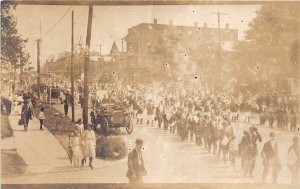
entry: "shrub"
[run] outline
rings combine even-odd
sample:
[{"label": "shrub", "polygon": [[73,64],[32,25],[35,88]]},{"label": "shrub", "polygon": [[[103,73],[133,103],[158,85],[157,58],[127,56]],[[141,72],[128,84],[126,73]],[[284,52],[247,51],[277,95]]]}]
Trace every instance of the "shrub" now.
[{"label": "shrub", "polygon": [[96,156],[99,157],[107,159],[121,159],[125,157],[127,155],[128,151],[127,145],[123,137],[117,136],[111,136],[103,137],[105,136],[100,136],[97,138],[96,145]]}]

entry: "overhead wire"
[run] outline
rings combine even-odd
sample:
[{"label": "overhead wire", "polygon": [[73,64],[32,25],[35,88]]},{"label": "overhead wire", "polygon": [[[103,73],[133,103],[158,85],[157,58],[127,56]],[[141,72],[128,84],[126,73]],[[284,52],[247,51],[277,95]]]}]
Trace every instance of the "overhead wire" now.
[{"label": "overhead wire", "polygon": [[[80,24],[77,25],[80,25],[80,30],[78,32],[77,36],[80,36],[80,39],[79,40],[81,39],[82,32],[83,30],[83,26],[87,26],[83,24],[84,18],[84,16],[83,16],[86,11],[84,10],[86,9],[83,9],[80,15]],[[82,41],[79,41],[77,42],[79,43]]]},{"label": "overhead wire", "polygon": [[70,7],[63,15],[49,30],[45,33],[43,34],[41,38],[44,38],[45,37],[58,25],[67,14],[71,9],[73,6],[70,6]]},{"label": "overhead wire", "polygon": [[[69,8],[57,22],[46,32],[40,37],[43,38],[45,37],[58,25],[66,15],[71,9],[73,6],[70,6]],[[34,43],[27,48],[30,49],[37,44],[35,43]]]}]

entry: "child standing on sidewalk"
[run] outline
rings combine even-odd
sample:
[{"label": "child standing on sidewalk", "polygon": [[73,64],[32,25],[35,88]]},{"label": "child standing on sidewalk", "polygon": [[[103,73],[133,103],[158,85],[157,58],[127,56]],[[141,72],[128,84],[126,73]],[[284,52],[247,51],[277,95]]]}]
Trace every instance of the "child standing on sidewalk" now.
[{"label": "child standing on sidewalk", "polygon": [[38,117],[40,121],[40,130],[45,130],[41,127],[43,126],[44,119],[45,121],[44,109],[45,108],[41,107],[41,110],[38,116]]}]

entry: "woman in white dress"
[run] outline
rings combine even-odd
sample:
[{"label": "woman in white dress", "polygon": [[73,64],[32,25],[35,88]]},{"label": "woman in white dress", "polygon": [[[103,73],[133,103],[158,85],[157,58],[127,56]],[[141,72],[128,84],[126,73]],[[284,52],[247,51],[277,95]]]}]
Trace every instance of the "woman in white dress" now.
[{"label": "woman in white dress", "polygon": [[83,166],[86,161],[86,157],[89,157],[89,168],[90,166],[92,170],[93,168],[92,162],[95,157],[96,153],[95,149],[96,147],[96,139],[95,134],[90,125],[88,125],[86,130],[82,133],[83,147],[83,158],[81,162],[82,166]]},{"label": "woman in white dress", "polygon": [[80,165],[80,160],[82,159],[82,155],[81,144],[80,134],[78,130],[75,130],[74,135],[72,142],[72,153],[73,151],[72,158],[72,165],[76,167]]},{"label": "woman in white dress", "polygon": [[75,128],[75,133],[77,131],[79,135],[79,137],[81,137],[83,132],[84,126],[82,122],[82,120],[83,119],[79,118],[76,123]]},{"label": "woman in white dress", "polygon": [[24,100],[22,96],[20,95],[18,95],[16,102],[17,102],[14,108],[15,113],[16,115],[20,115],[21,114],[22,106]]}]

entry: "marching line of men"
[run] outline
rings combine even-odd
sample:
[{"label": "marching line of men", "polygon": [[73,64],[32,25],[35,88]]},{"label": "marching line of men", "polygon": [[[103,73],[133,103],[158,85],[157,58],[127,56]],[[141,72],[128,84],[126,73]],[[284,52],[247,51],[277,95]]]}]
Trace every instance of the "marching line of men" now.
[{"label": "marching line of men", "polygon": [[[240,104],[236,102],[234,98],[226,102],[220,95],[206,95],[198,97],[196,95],[192,96],[181,96],[168,98],[165,94],[161,94],[161,97],[165,97],[157,105],[151,100],[145,100],[146,96],[141,91],[138,96],[134,90],[128,97],[123,91],[115,91],[112,96],[113,101],[119,101],[128,107],[132,117],[136,119],[136,125],[142,125],[145,123],[152,126],[157,122],[157,126],[171,133],[177,133],[183,141],[188,140],[195,141],[196,145],[204,147],[208,152],[222,157],[224,162],[229,159],[234,167],[235,166],[236,158],[241,157],[241,166],[244,171],[244,176],[253,177],[257,156],[259,155],[257,146],[257,142],[262,142],[262,138],[256,127],[250,126],[249,130],[245,132],[240,142],[235,135],[231,123],[239,121],[247,123],[250,123],[251,113],[255,107],[245,100]],[[273,143],[275,136],[271,131],[269,140],[264,146],[261,155],[264,160],[263,182],[271,167],[273,170],[273,182],[277,182],[277,175],[281,168],[278,158],[278,146]],[[298,174],[298,169],[292,171],[293,178],[298,178],[293,175]],[[297,159],[299,162],[299,152],[297,151]],[[111,97],[106,97],[106,101]],[[294,106],[293,110],[297,111]],[[243,114],[244,119],[241,118]],[[271,147],[269,144],[271,140]]]},{"label": "marching line of men", "polygon": [[[153,127],[153,120],[157,121],[157,126],[171,133],[177,133],[182,141],[188,140],[195,141],[195,145],[202,146],[209,152],[222,158],[225,163],[228,159],[235,168],[236,161],[237,157],[241,158],[241,167],[243,170],[245,177],[253,177],[256,161],[259,154],[257,146],[257,142],[262,142],[262,137],[255,126],[250,126],[248,131],[244,131],[241,141],[235,136],[231,123],[238,120],[238,114],[234,112],[220,111],[212,111],[214,110],[205,111],[205,108],[195,111],[194,107],[189,108],[169,106],[161,101],[157,107],[154,106],[151,99],[147,104],[143,99],[135,104],[136,107],[132,109],[132,116],[137,119],[137,125],[143,124],[143,116],[147,111],[147,127],[150,122]],[[275,140],[275,136],[274,132],[269,132],[270,139],[263,146],[263,148],[260,154],[263,159],[263,165],[262,182],[265,182],[270,169],[272,169],[273,183],[276,183],[278,175],[281,169],[278,153],[278,146]],[[290,168],[292,175],[292,183],[298,183],[299,157],[299,151],[295,151],[296,160],[291,160],[295,162],[297,168]],[[247,112],[243,114],[245,118],[244,122],[248,122],[250,116]],[[294,136],[293,141],[296,140],[298,146],[298,140]],[[148,112],[152,116],[148,117]]]},{"label": "marching line of men", "polygon": [[297,119],[297,112],[299,108],[298,106],[297,97],[295,96],[291,96],[283,95],[285,96],[280,96],[276,93],[271,93],[269,94],[261,95],[256,98],[256,104],[260,119],[260,125],[264,125],[268,122],[269,127],[273,127],[275,126],[275,122],[277,122],[277,128],[284,130],[296,131]]}]

